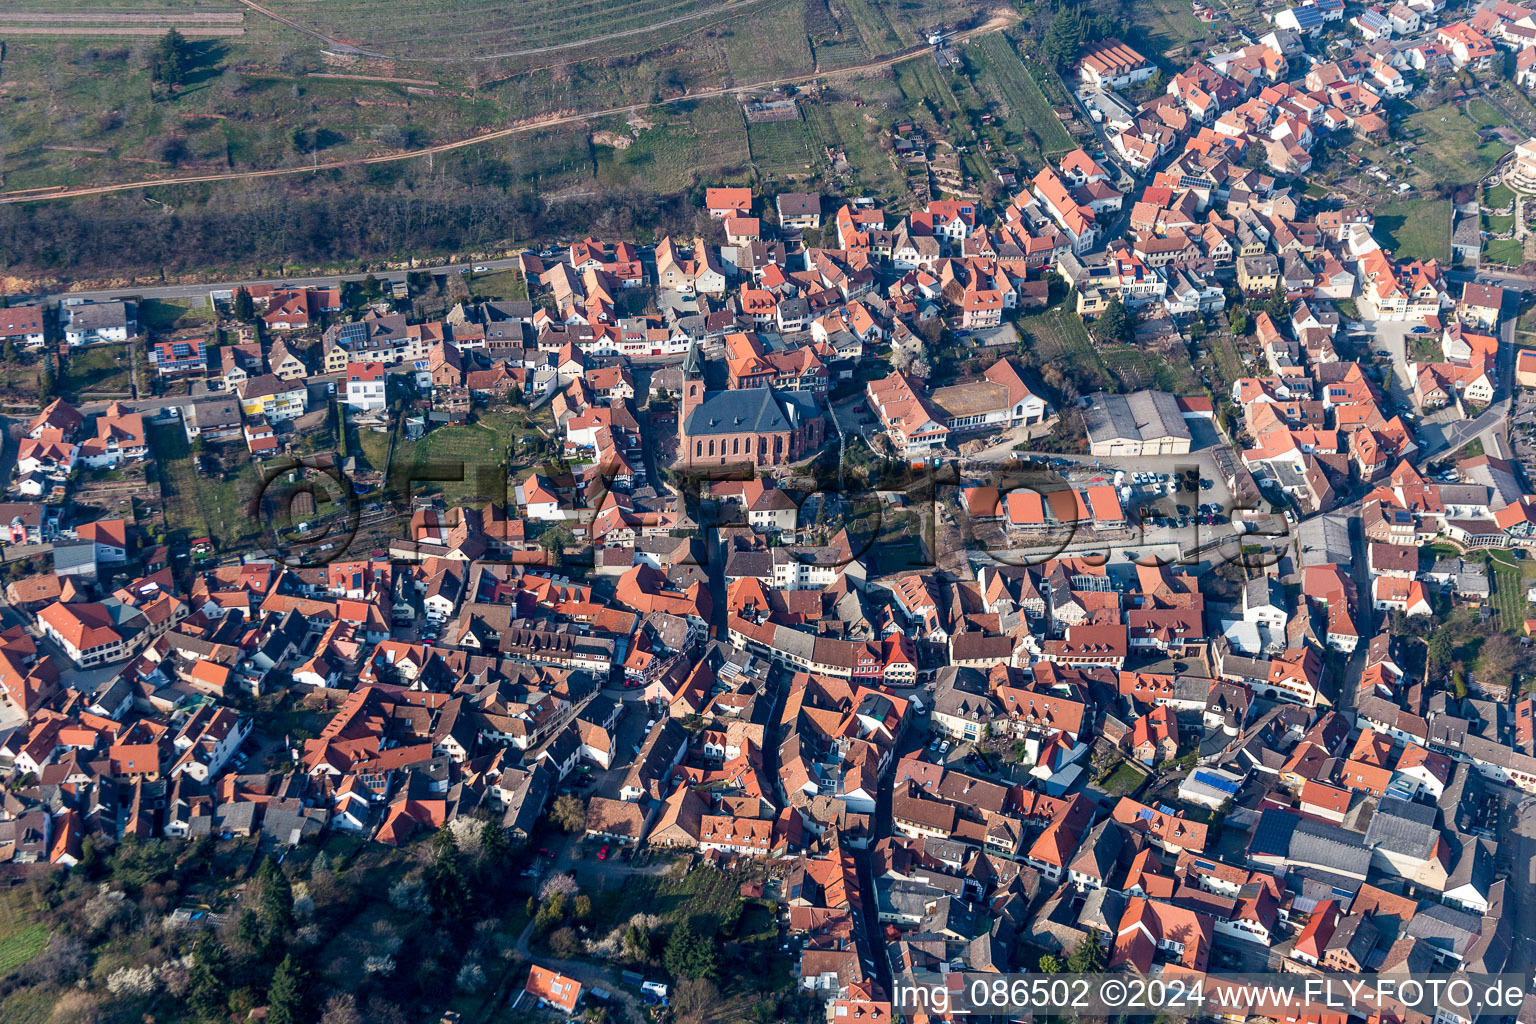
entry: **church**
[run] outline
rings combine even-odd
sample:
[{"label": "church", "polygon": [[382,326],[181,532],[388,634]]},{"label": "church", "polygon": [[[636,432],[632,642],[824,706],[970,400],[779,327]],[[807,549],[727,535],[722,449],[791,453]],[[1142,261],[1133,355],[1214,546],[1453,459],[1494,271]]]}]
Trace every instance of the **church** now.
[{"label": "church", "polygon": [[707,392],[696,354],[691,352],[685,368],[679,419],[679,465],[689,467],[751,464],[757,467],[785,465],[808,458],[825,444],[825,422],[812,393],[780,391],[769,386]]}]

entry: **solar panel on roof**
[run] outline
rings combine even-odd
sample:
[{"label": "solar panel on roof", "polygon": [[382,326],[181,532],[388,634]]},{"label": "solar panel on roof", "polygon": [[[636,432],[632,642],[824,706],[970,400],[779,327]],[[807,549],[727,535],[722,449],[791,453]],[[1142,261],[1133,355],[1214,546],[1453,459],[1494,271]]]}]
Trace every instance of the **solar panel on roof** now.
[{"label": "solar panel on roof", "polygon": [[1152,809],[1144,807],[1138,811],[1138,818],[1149,821],[1153,819],[1155,815]]},{"label": "solar panel on roof", "polygon": [[1177,815],[1179,811],[1167,805],[1158,805],[1158,812],[1168,815]]},{"label": "solar panel on roof", "polygon": [[1197,770],[1192,774],[1196,781],[1229,794],[1235,794],[1239,787],[1239,783],[1203,770]]}]

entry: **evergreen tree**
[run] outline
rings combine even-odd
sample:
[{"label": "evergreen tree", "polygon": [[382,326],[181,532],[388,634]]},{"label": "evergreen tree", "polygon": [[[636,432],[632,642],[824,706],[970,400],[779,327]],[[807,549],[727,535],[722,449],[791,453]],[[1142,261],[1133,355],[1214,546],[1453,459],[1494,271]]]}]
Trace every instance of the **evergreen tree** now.
[{"label": "evergreen tree", "polygon": [[189,43],[181,33],[173,28],[157,41],[149,56],[149,68],[152,82],[169,87],[173,91],[184,83],[191,68],[191,51]]},{"label": "evergreen tree", "polygon": [[1042,43],[1042,54],[1057,67],[1064,67],[1075,61],[1082,45],[1085,31],[1080,11],[1075,5],[1063,5],[1052,19]]},{"label": "evergreen tree", "polygon": [[285,956],[275,972],[267,993],[267,1021],[271,1024],[295,1024],[299,1020],[303,1001],[305,976],[302,968],[290,954]]},{"label": "evergreen tree", "polygon": [[1103,970],[1104,960],[1103,951],[1099,943],[1099,933],[1092,929],[1087,936],[1077,945],[1066,961],[1067,970],[1072,973],[1096,973]]},{"label": "evergreen tree", "polygon": [[1118,296],[1111,299],[1104,310],[1094,322],[1092,332],[1099,341],[1110,344],[1127,342],[1131,339],[1134,326],[1133,316]]},{"label": "evergreen tree", "polygon": [[255,317],[254,300],[246,287],[240,285],[234,295],[232,305],[232,314],[236,319],[246,322],[253,321]]},{"label": "evergreen tree", "polygon": [[487,866],[493,867],[501,865],[510,853],[510,844],[505,830],[497,821],[487,819],[482,826],[480,842],[483,859]]},{"label": "evergreen tree", "polygon": [[687,921],[681,923],[673,930],[663,955],[664,966],[674,978],[713,978],[718,970],[718,954],[713,944],[697,934]]},{"label": "evergreen tree", "polygon": [[427,892],[435,913],[442,917],[451,918],[460,916],[468,905],[470,888],[462,869],[460,852],[451,832],[442,828],[434,836],[435,854],[424,874]]},{"label": "evergreen tree", "polygon": [[56,373],[52,356],[45,356],[38,378],[38,392],[41,402],[45,403],[52,398],[56,387]]},{"label": "evergreen tree", "polygon": [[206,933],[199,938],[194,951],[187,996],[189,1004],[203,1018],[215,1018],[223,1012],[225,1001],[225,984],[224,977],[226,965],[222,949],[210,934]]},{"label": "evergreen tree", "polygon": [[1277,329],[1289,318],[1290,304],[1286,294],[1283,281],[1278,281],[1265,303],[1264,309]]},{"label": "evergreen tree", "polygon": [[293,925],[293,900],[291,884],[272,858],[268,857],[263,860],[257,876],[260,884],[260,898],[258,910],[263,922],[268,928],[269,938],[285,934]]},{"label": "evergreen tree", "polygon": [[264,937],[265,933],[259,917],[254,911],[248,909],[241,913],[237,920],[236,937],[240,944],[252,951],[258,953],[262,951],[265,945]]}]

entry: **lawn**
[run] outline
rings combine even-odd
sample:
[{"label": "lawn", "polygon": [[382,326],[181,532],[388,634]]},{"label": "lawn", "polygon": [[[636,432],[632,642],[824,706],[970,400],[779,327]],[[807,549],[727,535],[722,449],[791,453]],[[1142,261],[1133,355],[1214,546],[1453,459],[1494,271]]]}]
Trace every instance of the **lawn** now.
[{"label": "lawn", "polygon": [[1453,205],[1450,200],[1421,198],[1382,204],[1376,207],[1375,239],[1397,258],[1437,259],[1448,263],[1450,259],[1450,240]]},{"label": "lawn", "polygon": [[71,350],[59,379],[60,390],[67,394],[78,396],[93,392],[128,395],[132,393],[131,360],[128,344],[112,345],[93,345]]},{"label": "lawn", "polygon": [[447,505],[482,505],[490,501],[505,507],[509,499],[508,469],[518,467],[520,462],[509,463],[509,455],[522,439],[539,436],[532,424],[547,421],[548,415],[541,409],[532,420],[524,410],[509,412],[478,412],[472,424],[438,426],[417,442],[400,441],[395,460],[400,472],[410,474],[401,479],[392,468],[390,487],[409,488],[410,494],[433,493],[441,495]]},{"label": "lawn", "polygon": [[259,517],[252,514],[249,504],[256,491],[256,472],[250,461],[234,456],[237,467],[224,477],[200,475],[195,467],[185,434],[179,423],[146,425],[161,488],[168,542],[184,551],[194,539],[205,536],[212,538],[217,549],[224,552],[244,549],[258,542],[263,532]]},{"label": "lawn", "polygon": [[[667,19],[679,19],[678,32],[698,27],[693,21],[727,20],[734,15],[731,4],[710,5],[697,0],[573,0],[525,0],[509,5],[497,0],[458,0],[453,4],[388,5],[350,0],[273,0],[273,9],[309,28],[372,49],[409,58],[459,58],[576,43],[567,59],[580,57],[585,47],[600,46],[602,37],[639,32]],[[415,71],[423,73],[435,66],[428,63]]]},{"label": "lawn", "polygon": [[1488,262],[1518,266],[1524,262],[1523,244],[1515,239],[1491,240],[1486,245],[1483,253],[1484,257]]},{"label": "lawn", "polygon": [[1128,762],[1123,762],[1099,785],[1103,790],[1113,796],[1125,796],[1135,792],[1146,780],[1148,776]]},{"label": "lawn", "polygon": [[820,101],[801,105],[807,132],[819,152],[829,147],[843,150],[851,168],[855,186],[860,192],[875,193],[893,200],[905,194],[905,185],[890,156],[881,150],[874,136],[880,129],[880,123],[863,107],[850,102],[834,102]]},{"label": "lawn", "polygon": [[594,898],[595,932],[600,934],[640,913],[655,914],[669,925],[688,920],[699,934],[709,936],[715,935],[721,915],[739,898],[741,879],[714,868],[700,865],[684,872],[677,866],[664,874],[631,876],[621,888],[603,891]]},{"label": "lawn", "polygon": [[1211,354],[1222,382],[1228,386],[1244,375],[1244,368],[1234,340],[1229,334],[1223,333],[1205,338],[1204,344]]},{"label": "lawn", "polygon": [[1514,193],[1506,184],[1500,183],[1484,189],[1483,204],[1493,209],[1502,209],[1511,205],[1514,198]]},{"label": "lawn", "polygon": [[[1124,9],[1130,15],[1132,34],[1127,37],[1134,45],[1139,44],[1144,53],[1158,53],[1174,49],[1206,36],[1209,28],[1195,17],[1188,5],[1172,0],[1141,0]],[[1149,43],[1152,49],[1145,49]]]},{"label": "lawn", "polygon": [[1513,230],[1514,220],[1513,214],[1483,214],[1482,219],[1482,229],[1493,234],[1507,234]]},{"label": "lawn", "polygon": [[594,136],[593,151],[599,183],[620,187],[642,187],[659,192],[680,191],[706,176],[712,183],[749,162],[748,135],[739,104],[733,98],[715,98],[649,111],[643,118],[628,120],[614,118],[604,122],[603,134]]},{"label": "lawn", "polygon": [[193,304],[184,302],[150,298],[137,303],[138,320],[141,326],[151,331],[161,332],[183,329],[194,329],[205,324],[212,324],[214,316],[206,303]]},{"label": "lawn", "polygon": [[469,283],[470,290],[476,299],[483,300],[523,301],[528,299],[528,287],[521,273],[515,270],[505,270],[491,273],[475,275]]},{"label": "lawn", "polygon": [[1471,117],[1450,103],[1414,113],[1403,119],[1400,128],[1401,137],[1411,139],[1417,144],[1413,157],[1423,185],[1444,182],[1471,184],[1487,174],[1497,159],[1508,151],[1509,147],[1497,141],[1479,142],[1477,130],[1499,121],[1497,114],[1484,104],[1470,104]]}]

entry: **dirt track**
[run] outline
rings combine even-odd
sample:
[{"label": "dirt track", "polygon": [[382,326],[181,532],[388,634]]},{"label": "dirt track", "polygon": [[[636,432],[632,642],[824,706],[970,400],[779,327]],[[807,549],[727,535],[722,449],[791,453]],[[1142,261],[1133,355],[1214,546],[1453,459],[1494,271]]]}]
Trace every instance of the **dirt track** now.
[{"label": "dirt track", "polygon": [[726,88],[714,88],[663,101],[659,104],[641,103],[540,118],[475,136],[419,149],[380,155],[322,162],[312,165],[236,172],[175,176],[94,186],[46,188],[0,193],[0,204],[72,198],[157,187],[289,176],[414,159],[572,123],[701,99],[746,93],[787,85],[866,72],[890,66],[926,52],[927,46],[920,46],[871,62],[814,75],[777,79]]}]

